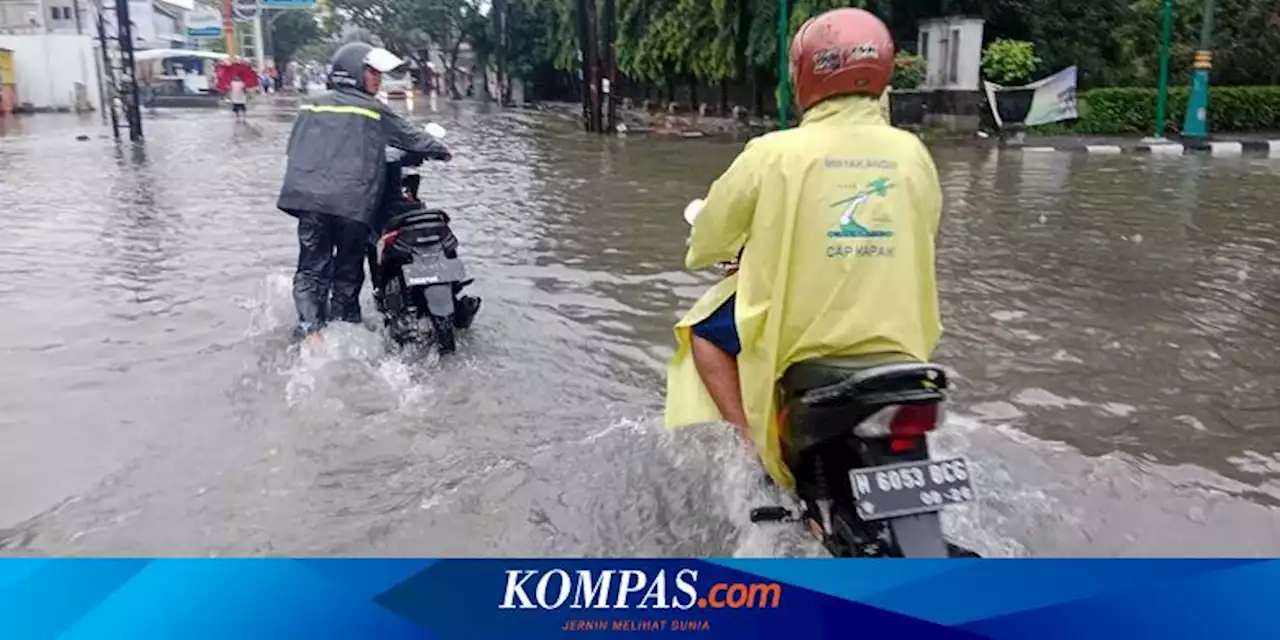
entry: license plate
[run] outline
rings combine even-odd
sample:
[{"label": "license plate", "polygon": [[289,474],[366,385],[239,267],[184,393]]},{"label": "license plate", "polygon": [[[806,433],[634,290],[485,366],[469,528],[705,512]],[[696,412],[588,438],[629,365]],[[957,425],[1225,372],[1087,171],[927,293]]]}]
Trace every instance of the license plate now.
[{"label": "license plate", "polygon": [[465,277],[465,268],[459,259],[450,259],[440,255],[432,255],[414,254],[412,262],[405,264],[402,268],[406,285],[411,286],[419,286],[463,281]]},{"label": "license plate", "polygon": [[870,521],[936,511],[948,506],[970,502],[976,497],[971,478],[970,468],[964,457],[945,460],[931,460],[901,463],[851,470],[850,474],[858,515],[864,520]]}]

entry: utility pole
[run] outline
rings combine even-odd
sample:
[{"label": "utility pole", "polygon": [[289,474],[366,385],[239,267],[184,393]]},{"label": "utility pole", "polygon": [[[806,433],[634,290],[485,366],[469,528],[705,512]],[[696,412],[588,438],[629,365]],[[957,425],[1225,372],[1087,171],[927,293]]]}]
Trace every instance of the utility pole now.
[{"label": "utility pole", "polygon": [[257,65],[257,69],[259,73],[265,72],[266,66],[266,60],[264,42],[264,34],[263,15],[265,12],[265,7],[259,6],[255,14],[253,24],[253,45]]},{"label": "utility pole", "polygon": [[598,132],[601,127],[599,101],[600,78],[598,71],[598,52],[597,21],[595,7],[595,0],[578,0],[578,7],[580,52],[582,64],[583,105],[586,130],[590,132]]},{"label": "utility pole", "polygon": [[788,0],[778,0],[778,41],[779,63],[779,84],[778,88],[779,104],[779,127],[784,129],[788,127],[789,121],[789,108],[791,103],[788,59],[789,55],[789,49],[787,40],[789,29],[789,5]]},{"label": "utility pole", "polygon": [[1211,48],[1215,0],[1204,0],[1203,20],[1200,36],[1200,46],[1194,57],[1194,75],[1183,128],[1183,137],[1203,138],[1208,134],[1207,113],[1209,94],[1209,73],[1212,66],[1212,57]]},{"label": "utility pole", "polygon": [[103,111],[109,113],[113,136],[117,141],[120,137],[119,126],[119,120],[116,108],[115,97],[118,87],[114,79],[113,69],[108,46],[108,38],[106,34],[105,19],[105,8],[100,7],[98,12],[97,23],[98,38],[103,68],[106,72],[106,80],[101,83],[101,96],[103,100]]},{"label": "utility pole", "polygon": [[1163,22],[1160,55],[1157,104],[1156,109],[1156,124],[1152,139],[1163,140],[1165,135],[1168,91],[1169,64],[1173,22],[1173,5],[1172,0],[1163,0]]},{"label": "utility pole", "polygon": [[498,85],[499,89],[497,99],[500,105],[506,106],[509,101],[510,93],[507,66],[507,0],[492,0],[492,25],[494,33],[494,40],[496,44]]},{"label": "utility pole", "polygon": [[135,142],[143,140],[141,112],[134,54],[134,40],[128,0],[116,0],[117,42],[120,54],[121,80],[127,93],[121,96],[130,133],[130,140]]},{"label": "utility pole", "polygon": [[[94,57],[95,74],[99,91],[99,97],[101,117],[104,125],[108,123],[107,93],[108,89],[104,76],[103,63],[108,60],[106,45],[105,28],[103,16],[104,8],[96,2],[93,6],[96,10],[97,18],[94,22],[96,27],[100,50],[100,55]],[[77,8],[77,16],[79,19],[79,12]]]},{"label": "utility pole", "polygon": [[617,62],[616,47],[617,29],[616,0],[604,0],[605,44],[605,79],[603,83],[609,89],[603,92],[607,107],[607,127],[600,132],[615,132],[617,128]]},{"label": "utility pole", "polygon": [[233,61],[236,56],[236,36],[235,32],[233,0],[224,0],[223,14],[224,22],[224,38],[228,55]]}]

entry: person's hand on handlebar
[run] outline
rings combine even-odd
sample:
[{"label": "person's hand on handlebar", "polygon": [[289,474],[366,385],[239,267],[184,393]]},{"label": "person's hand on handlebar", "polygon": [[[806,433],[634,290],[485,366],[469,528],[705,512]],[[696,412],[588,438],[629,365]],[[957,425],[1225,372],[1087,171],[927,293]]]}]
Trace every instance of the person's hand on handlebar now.
[{"label": "person's hand on handlebar", "polygon": [[447,162],[452,159],[452,153],[444,144],[442,140],[446,134],[446,130],[437,123],[431,122],[423,127],[426,133],[436,139],[438,146],[442,152],[428,158],[431,159]]}]

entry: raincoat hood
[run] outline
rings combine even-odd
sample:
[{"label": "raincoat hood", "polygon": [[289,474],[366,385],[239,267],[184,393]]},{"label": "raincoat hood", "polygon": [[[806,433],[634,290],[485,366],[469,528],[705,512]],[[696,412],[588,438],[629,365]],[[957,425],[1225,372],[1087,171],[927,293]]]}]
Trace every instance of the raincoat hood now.
[{"label": "raincoat hood", "polygon": [[755,138],[711,188],[693,226],[685,264],[695,270],[740,257],[740,271],[709,289],[675,327],[677,350],[669,363],[665,420],[669,428],[716,421],[722,418],[703,385],[691,357],[692,328],[735,294],[735,320],[742,347],[738,360],[741,389],[753,442],[770,475],[783,487],[795,484],[781,454],[776,383],[792,363],[823,357],[898,354],[908,359],[928,360],[941,334],[934,266],[934,240],[941,212],[941,189],[930,153],[913,134],[888,126],[880,99],[842,95],[811,106],[797,128]]},{"label": "raincoat hood", "polygon": [[800,127],[813,126],[823,123],[831,125],[878,124],[888,126],[889,122],[885,115],[880,99],[857,95],[832,97],[814,105],[803,114]]}]

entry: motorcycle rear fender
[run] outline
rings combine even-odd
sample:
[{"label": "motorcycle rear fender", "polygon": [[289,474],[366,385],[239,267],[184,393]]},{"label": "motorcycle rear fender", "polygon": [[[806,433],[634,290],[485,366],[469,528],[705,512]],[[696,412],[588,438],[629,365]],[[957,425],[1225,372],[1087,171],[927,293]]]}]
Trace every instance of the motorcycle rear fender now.
[{"label": "motorcycle rear fender", "polygon": [[454,315],[454,296],[452,283],[443,283],[438,285],[431,285],[424,288],[423,293],[428,310],[431,315],[439,317],[448,317]]}]

